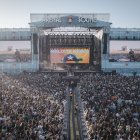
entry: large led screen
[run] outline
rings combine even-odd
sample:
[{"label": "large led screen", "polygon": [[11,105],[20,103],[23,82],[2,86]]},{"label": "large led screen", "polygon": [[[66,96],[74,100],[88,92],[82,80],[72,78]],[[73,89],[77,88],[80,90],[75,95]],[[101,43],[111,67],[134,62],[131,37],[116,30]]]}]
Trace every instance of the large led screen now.
[{"label": "large led screen", "polygon": [[24,62],[31,61],[31,41],[0,41],[0,62]]},{"label": "large led screen", "polygon": [[51,48],[50,51],[50,57],[51,63],[89,63],[89,48]]},{"label": "large led screen", "polygon": [[115,41],[111,40],[110,43],[110,60],[114,62],[140,62],[140,41],[133,41],[123,40],[119,40]]}]

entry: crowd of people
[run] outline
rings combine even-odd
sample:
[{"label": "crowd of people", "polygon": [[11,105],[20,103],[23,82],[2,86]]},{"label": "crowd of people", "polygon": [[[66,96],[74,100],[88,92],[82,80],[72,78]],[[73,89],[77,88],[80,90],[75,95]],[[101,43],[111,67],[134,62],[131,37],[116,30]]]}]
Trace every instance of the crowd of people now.
[{"label": "crowd of people", "polygon": [[140,77],[129,77],[118,75],[93,74],[81,74],[80,79],[79,85],[84,106],[84,113],[86,121],[88,132],[89,138],[92,140],[139,140],[140,138]]},{"label": "crowd of people", "polygon": [[64,115],[64,108],[66,101],[66,87],[69,85],[63,80],[61,80],[61,76],[57,74],[51,73],[53,74],[37,73],[27,73],[25,72],[16,76],[12,76],[7,74],[1,75],[0,80],[1,97],[0,120],[0,136],[1,140],[58,140],[62,139],[62,131]]},{"label": "crowd of people", "polygon": [[[39,73],[41,72],[31,73],[24,72],[16,76],[12,76],[7,74],[0,75],[0,83],[1,95],[0,104],[1,102],[0,111],[0,138],[3,140],[62,140],[62,134],[64,115],[64,109],[66,101],[66,89],[69,85],[69,83],[63,79],[59,74],[53,73]],[[78,88],[80,88],[81,97],[84,105],[84,113],[86,121],[89,139],[92,140],[139,140],[140,136],[140,77],[129,77],[118,75],[108,75],[102,74],[96,73],[98,74],[80,74],[79,77]]]}]

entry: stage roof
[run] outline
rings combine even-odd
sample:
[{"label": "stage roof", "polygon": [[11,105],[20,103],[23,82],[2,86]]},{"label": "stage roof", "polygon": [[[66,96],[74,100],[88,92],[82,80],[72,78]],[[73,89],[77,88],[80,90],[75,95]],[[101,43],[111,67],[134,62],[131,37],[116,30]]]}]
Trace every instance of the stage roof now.
[{"label": "stage roof", "polygon": [[31,28],[49,28],[66,27],[83,27],[87,28],[104,27],[110,27],[111,22],[110,24],[109,20],[110,16],[109,14],[70,14],[72,13],[66,14],[38,14],[32,13],[30,16],[31,20],[30,24]]}]

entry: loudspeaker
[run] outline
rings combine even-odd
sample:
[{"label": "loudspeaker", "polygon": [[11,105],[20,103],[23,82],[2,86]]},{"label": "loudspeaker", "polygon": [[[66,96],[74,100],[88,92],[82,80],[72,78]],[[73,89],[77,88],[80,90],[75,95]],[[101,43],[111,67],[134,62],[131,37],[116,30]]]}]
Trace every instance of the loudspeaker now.
[{"label": "loudspeaker", "polygon": [[38,35],[35,33],[33,33],[33,52],[34,54],[38,54],[37,44],[38,42]]},{"label": "loudspeaker", "polygon": [[107,34],[105,32],[103,36],[104,41],[103,52],[103,54],[107,54]]}]

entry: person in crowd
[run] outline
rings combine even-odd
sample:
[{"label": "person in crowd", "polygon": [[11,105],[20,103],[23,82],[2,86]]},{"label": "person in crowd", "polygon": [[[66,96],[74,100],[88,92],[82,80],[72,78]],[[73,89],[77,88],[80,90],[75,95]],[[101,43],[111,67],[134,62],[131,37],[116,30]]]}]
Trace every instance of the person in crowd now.
[{"label": "person in crowd", "polygon": [[72,101],[73,94],[71,90],[70,93],[70,101]]},{"label": "person in crowd", "polygon": [[77,102],[74,106],[74,109],[76,115],[78,111],[78,105]]},{"label": "person in crowd", "polygon": [[131,49],[130,48],[129,55],[130,62],[133,61],[135,61],[135,55],[133,50]]},{"label": "person in crowd", "polygon": [[16,48],[15,55],[16,61],[19,62],[20,60],[20,51],[17,49]]}]

